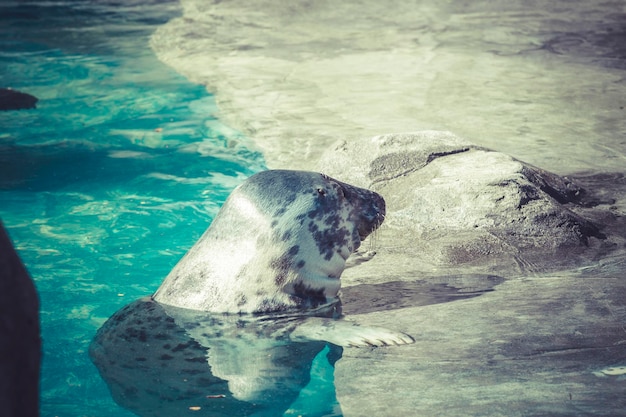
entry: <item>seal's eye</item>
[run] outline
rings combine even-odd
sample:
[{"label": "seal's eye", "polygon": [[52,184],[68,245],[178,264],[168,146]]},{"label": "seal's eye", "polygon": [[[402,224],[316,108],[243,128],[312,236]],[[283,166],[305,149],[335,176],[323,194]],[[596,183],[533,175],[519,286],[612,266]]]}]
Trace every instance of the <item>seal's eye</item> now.
[{"label": "seal's eye", "polygon": [[317,188],[317,192],[320,197],[324,197],[326,195],[326,191],[325,190],[321,188]]}]

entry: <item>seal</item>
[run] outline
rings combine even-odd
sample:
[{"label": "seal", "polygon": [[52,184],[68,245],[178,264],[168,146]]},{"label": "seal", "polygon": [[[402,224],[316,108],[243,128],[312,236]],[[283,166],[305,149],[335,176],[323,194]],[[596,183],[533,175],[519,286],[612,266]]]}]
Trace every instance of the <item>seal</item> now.
[{"label": "seal", "polygon": [[341,276],[349,256],[360,246],[362,241],[383,222],[385,214],[385,201],[379,194],[338,181],[320,173],[282,170],[269,170],[254,175],[233,191],[208,229],[168,275],[153,297],[158,303],[189,309],[223,313],[263,313],[329,306],[337,302]]},{"label": "seal", "polygon": [[351,254],[358,249],[364,239],[381,225],[385,216],[385,201],[377,193],[341,182],[319,173],[281,170],[272,170],[255,174],[233,191],[208,229],[170,272],[154,295],[130,303],[110,317],[98,331],[90,346],[90,354],[117,403],[141,415],[178,415],[183,411],[201,409],[219,416],[238,415],[273,416],[283,414],[310,380],[311,365],[325,349],[331,349],[326,363],[333,365],[345,347],[402,345],[415,342],[411,336],[393,330],[360,326],[347,320],[341,320],[340,277]]}]

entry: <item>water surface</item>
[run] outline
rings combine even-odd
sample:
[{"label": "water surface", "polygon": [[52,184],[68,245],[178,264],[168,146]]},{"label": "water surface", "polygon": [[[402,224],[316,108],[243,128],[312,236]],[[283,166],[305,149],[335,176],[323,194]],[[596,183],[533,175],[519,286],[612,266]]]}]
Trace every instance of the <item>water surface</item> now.
[{"label": "water surface", "polygon": [[[0,84],[38,96],[37,110],[0,113],[0,214],[40,292],[44,356],[42,375],[42,415],[132,415],[115,404],[87,355],[87,347],[97,328],[118,308],[155,290],[168,271],[204,230],[231,189],[266,164],[255,146],[261,147],[270,167],[313,168],[319,155],[334,141],[391,132],[430,129],[450,130],[484,146],[499,150],[560,174],[623,172],[626,161],[625,11],[623,1],[590,2],[538,1],[524,2],[348,2],[336,3],[216,2],[185,0],[182,4],[165,2],[4,2],[0,7]],[[467,398],[493,398],[506,381],[518,397],[545,371],[544,362],[532,376],[507,365],[519,363],[519,352],[501,340],[484,343],[475,319],[461,316],[458,334],[444,313],[452,309],[440,303],[434,313],[400,318],[412,324],[421,319],[426,335],[414,352],[413,375],[434,391],[424,396],[426,410],[449,404],[448,389],[456,389],[462,362],[436,342],[470,331],[474,361],[490,346],[484,375],[471,361],[465,371],[484,383],[486,374],[494,384],[487,390],[454,396],[459,413],[466,412]],[[386,363],[378,351],[344,357],[343,398],[357,409],[367,400],[382,408],[396,394],[400,403],[408,398],[402,390],[390,391],[376,381],[383,372],[391,383],[403,385],[407,367],[400,356]],[[607,280],[606,289],[588,288],[590,302],[596,299],[616,323],[624,308],[601,297],[612,293],[610,284],[625,272],[621,258],[602,271],[602,261],[583,278]],[[484,315],[481,325],[489,329],[496,316],[482,312],[508,297],[521,304],[515,281],[482,297],[467,297],[469,311]],[[590,371],[576,358],[576,368],[544,385],[534,383],[532,392],[542,396],[564,384],[575,393],[589,385]],[[537,277],[519,284],[535,297],[552,288],[550,277]],[[586,282],[553,280],[573,302],[587,287]],[[328,366],[318,366],[316,381],[327,385],[307,387],[308,392],[328,388]],[[546,306],[568,318],[569,308],[558,300],[546,300]],[[608,394],[617,392],[623,376],[602,380]],[[398,287],[413,295],[429,289],[397,284],[388,293],[396,297]],[[376,297],[379,288],[357,287],[351,295]],[[506,331],[519,318],[512,308],[500,326]],[[551,335],[550,321],[536,320],[537,328]],[[529,336],[521,328],[519,345],[526,350]],[[218,120],[215,100],[206,90],[216,91],[220,117],[231,129]],[[583,332],[577,320],[562,331]],[[174,70],[157,61],[148,43]],[[533,303],[518,310],[530,315],[537,309]],[[530,341],[543,349],[548,336]],[[392,299],[394,303],[407,308],[416,303]],[[572,388],[570,375],[585,381]],[[520,399],[517,404],[522,413],[529,404]],[[514,361],[501,360],[509,348]],[[619,199],[614,206],[623,211],[626,203]],[[513,368],[523,376],[505,374]],[[623,365],[615,354],[613,366]],[[364,307],[354,313],[372,312]]]},{"label": "water surface", "polygon": [[40,99],[35,110],[0,112],[0,215],[40,292],[44,357],[41,381],[41,416],[133,415],[115,404],[87,355],[87,348],[98,327],[117,309],[139,297],[152,293],[173,265],[205,229],[232,188],[253,173],[265,168],[263,159],[247,139],[217,120],[214,100],[203,86],[193,84],[157,60],[147,44],[155,27],[179,13],[176,2],[113,4],[69,1],[65,2],[4,2],[0,7],[0,85],[33,94]]}]

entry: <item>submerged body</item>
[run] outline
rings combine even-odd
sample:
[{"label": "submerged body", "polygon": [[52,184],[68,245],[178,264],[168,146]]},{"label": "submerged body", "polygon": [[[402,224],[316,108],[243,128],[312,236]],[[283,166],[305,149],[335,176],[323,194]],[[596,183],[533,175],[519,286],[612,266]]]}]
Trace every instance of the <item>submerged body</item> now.
[{"label": "submerged body", "polygon": [[318,173],[293,171],[266,171],[251,177],[232,193],[210,227],[170,273],[153,296],[131,303],[113,315],[99,330],[90,347],[90,354],[117,402],[143,416],[170,416],[194,408],[209,411],[216,416],[281,416],[309,380],[312,361],[329,341],[333,358],[331,364],[340,357],[342,347],[404,345],[415,340],[402,332],[362,326],[340,319],[339,280],[349,256],[384,219],[385,205],[383,198],[374,192],[345,184]]}]

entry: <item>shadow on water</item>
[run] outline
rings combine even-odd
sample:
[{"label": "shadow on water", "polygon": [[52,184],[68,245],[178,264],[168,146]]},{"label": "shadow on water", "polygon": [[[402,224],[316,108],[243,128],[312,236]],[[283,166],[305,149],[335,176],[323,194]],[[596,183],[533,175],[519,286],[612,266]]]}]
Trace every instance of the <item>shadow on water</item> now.
[{"label": "shadow on water", "polygon": [[232,176],[240,167],[237,163],[210,156],[200,157],[192,152],[179,152],[178,148],[150,149],[129,146],[125,148],[112,146],[95,149],[87,144],[61,142],[48,145],[24,146],[12,145],[4,146],[0,145],[0,190],[16,190],[45,191],[63,189],[82,185],[93,189],[95,184],[127,184],[129,179],[153,176],[157,173],[162,176],[171,175],[192,178],[205,178],[213,172],[220,172]]},{"label": "shadow on water", "polygon": [[[294,342],[289,339],[290,332],[305,318],[289,316],[274,317],[210,314],[164,306],[145,297],[130,304],[113,315],[100,329],[90,347],[90,354],[117,403],[141,416],[171,416],[197,415],[197,411],[209,416],[277,416],[296,414],[323,416],[340,415],[332,377],[323,382],[324,386],[313,393],[317,410],[294,410],[294,403],[314,377],[311,372],[315,362],[331,368],[342,357],[343,348],[323,341]],[[344,290],[343,311],[355,314],[448,302],[479,296],[494,289],[504,279],[493,275],[457,275],[424,280],[352,286]],[[320,398],[319,392],[326,392],[326,398]]]},{"label": "shadow on water", "polygon": [[466,275],[454,275],[430,278],[422,280],[408,281],[393,281],[380,284],[360,284],[342,289],[342,309],[344,314],[359,314],[436,304],[476,297],[488,292],[493,291],[495,286],[503,282],[504,278],[494,275],[470,274]]},{"label": "shadow on water", "polygon": [[[38,43],[74,52],[101,53],[110,53],[119,55],[124,46],[124,42],[133,37],[145,37],[153,31],[154,27],[165,23],[178,14],[180,7],[177,1],[169,0],[143,0],[86,2],[78,0],[43,0],[29,2],[25,1],[9,2],[0,5],[0,36],[4,31],[12,32],[12,39],[28,38]],[[80,36],[76,35],[80,30]]]}]

